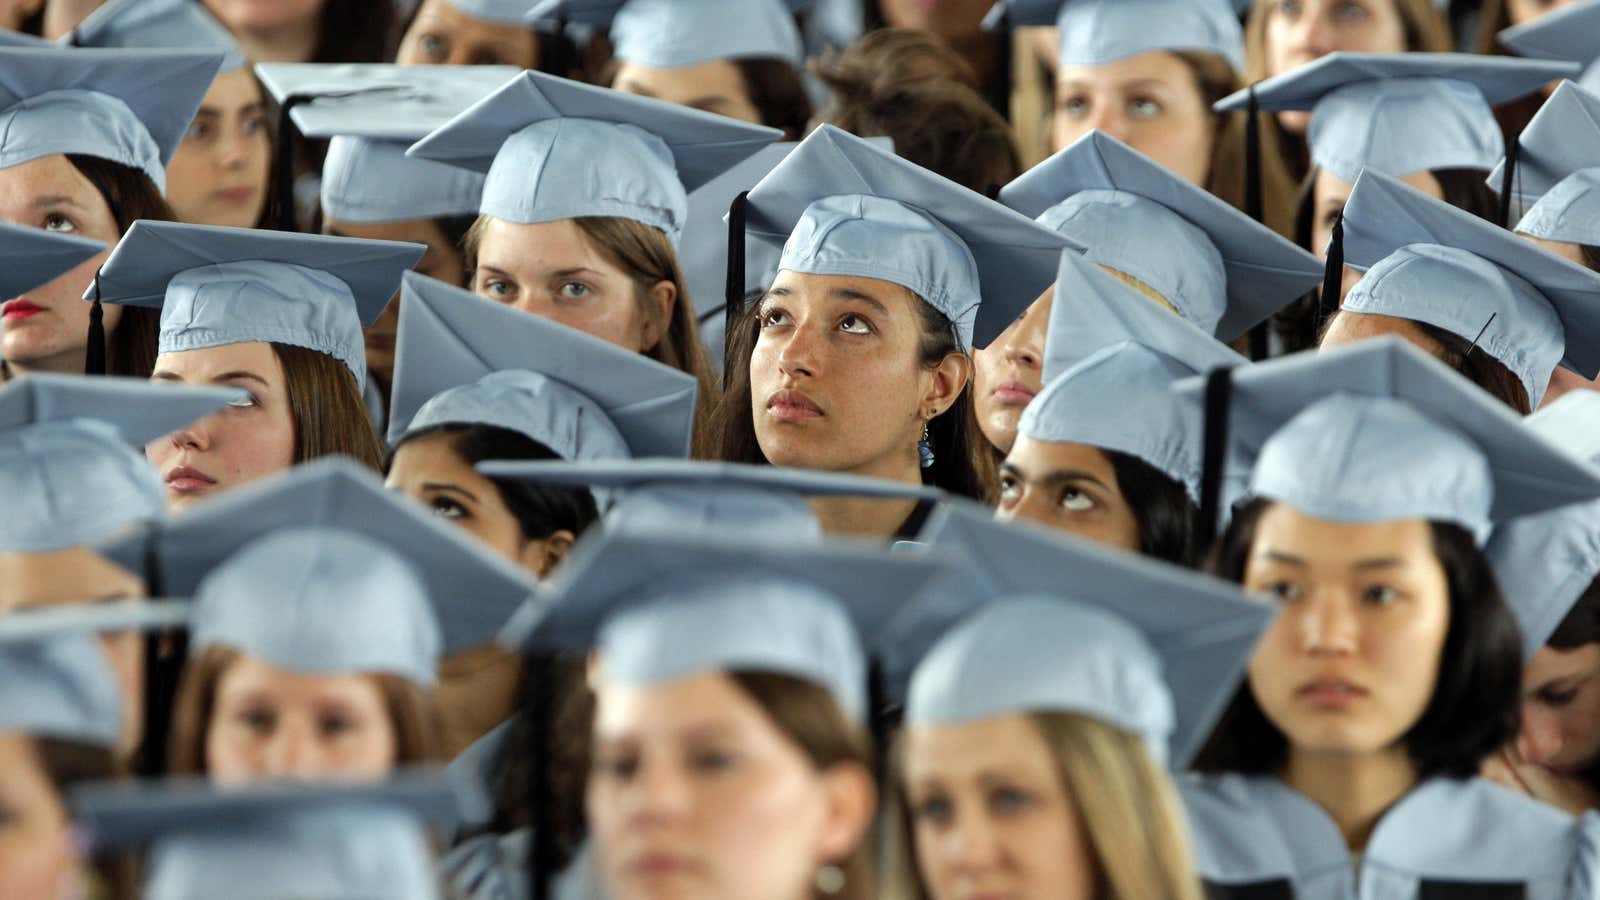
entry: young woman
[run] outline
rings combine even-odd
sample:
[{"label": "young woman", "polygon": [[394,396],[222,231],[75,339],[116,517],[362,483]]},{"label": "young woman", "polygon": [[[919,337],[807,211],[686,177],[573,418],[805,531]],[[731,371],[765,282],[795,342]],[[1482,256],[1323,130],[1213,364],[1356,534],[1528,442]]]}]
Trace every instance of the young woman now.
[{"label": "young woman", "polygon": [[1030,520],[1098,542],[1149,555],[1180,566],[1198,563],[1198,507],[1202,448],[1198,407],[1171,394],[1173,380],[1245,363],[1245,359],[1211,337],[1142,298],[1124,284],[1073,253],[1064,254],[1056,286],[1063,299],[1052,306],[1050,337],[1043,354],[1047,385],[1022,416],[1014,444],[1000,468],[998,518]]},{"label": "young woman", "polygon": [[1347,208],[1342,252],[1347,264],[1365,272],[1328,323],[1320,344],[1325,349],[1389,334],[1400,335],[1455,368],[1512,409],[1524,415],[1539,406],[1555,369],[1564,366],[1589,379],[1600,373],[1600,360],[1589,338],[1600,326],[1600,274],[1555,256],[1502,229],[1370,169],[1362,174]]},{"label": "young woman", "polygon": [[[595,541],[563,582],[562,599],[521,630],[521,645],[533,652],[595,649],[593,751],[588,762],[586,800],[594,873],[616,900],[672,895],[701,897],[864,898],[877,896],[866,837],[877,801],[871,769],[865,660],[859,637],[922,588],[941,570],[931,562],[848,549],[796,548],[758,542],[616,534]],[[700,642],[676,640],[686,629],[705,636]]]},{"label": "young woman", "polygon": [[437,671],[442,654],[488,643],[533,585],[525,575],[384,489],[376,477],[348,461],[328,461],[299,468],[267,489],[221,500],[159,531],[148,541],[156,575],[169,591],[196,597],[190,623],[189,660],[178,686],[170,745],[170,766],[177,773],[205,773],[217,782],[236,783],[275,777],[302,780],[381,780],[396,768],[440,759]]},{"label": "young woman", "polygon": [[536,12],[546,21],[562,19],[574,24],[608,29],[614,63],[606,82],[616,89],[783,130],[786,140],[798,140],[804,134],[812,107],[802,75],[805,53],[792,7],[807,5],[793,0],[751,0],[733,5],[710,0],[628,0],[596,12],[571,8],[582,4],[563,2],[541,4]]},{"label": "young woman", "polygon": [[[730,381],[719,415],[723,460],[838,471],[916,484],[928,483],[969,498],[988,497],[990,456],[975,422],[969,386],[972,347],[986,344],[1048,285],[1066,239],[984,198],[831,126],[822,126],[748,195],[751,233],[783,249],[777,278],[760,302],[743,311],[730,333]],[[916,502],[864,504],[841,498],[815,504],[824,532],[886,537],[915,534],[923,518]]]},{"label": "young woman", "polygon": [[[891,632],[883,639],[916,663],[910,674],[890,801],[886,896],[895,900],[946,900],[975,896],[1199,900],[1202,891],[1191,864],[1181,804],[1163,763],[1184,764],[1242,675],[1242,657],[1269,619],[1269,611],[1225,583],[993,522],[982,509],[953,508],[931,530],[932,547],[963,554],[976,568],[985,590],[940,599],[939,628],[922,626],[909,644]],[[1210,637],[1158,647],[1155,635],[1177,626],[1174,617]]]},{"label": "young woman", "polygon": [[421,245],[160,223],[138,223],[117,247],[96,280],[98,302],[160,309],[161,324],[154,380],[164,383],[237,387],[248,393],[225,411],[149,444],[145,450],[166,484],[169,509],[175,510],[322,455],[345,454],[375,469],[381,465],[381,452],[361,398],[365,371],[361,326],[374,321],[398,286],[400,275],[426,251]]},{"label": "young woman", "polygon": [[373,63],[387,61],[391,55],[396,6],[384,0],[242,0],[202,0],[208,10],[230,30],[252,63],[283,62]]},{"label": "young woman", "polygon": [[495,94],[411,147],[408,154],[488,173],[478,220],[467,237],[467,261],[475,294],[568,325],[685,372],[699,381],[702,424],[715,391],[675,250],[687,212],[686,193],[780,137],[775,130],[527,71],[517,76]]},{"label": "young woman", "polygon": [[[0,221],[115,243],[137,219],[171,220],[175,217],[161,194],[166,184],[166,167],[223,57],[220,53],[163,51],[34,49],[0,51],[0,67],[30,74],[27,96],[17,96],[12,107],[3,111],[10,148],[0,163]],[[33,372],[115,374],[148,377],[154,361],[157,315],[143,310],[108,310],[93,341],[84,338],[91,330],[91,311],[80,296],[106,258],[102,254],[22,296],[9,297],[0,313],[0,378]]]},{"label": "young woman", "polygon": [[79,47],[185,48],[214,50],[226,54],[222,69],[212,83],[167,168],[169,201],[179,219],[194,224],[251,227],[258,225],[265,209],[272,150],[264,93],[231,35],[199,5],[188,0],[113,0],[90,15],[72,32],[72,43]]},{"label": "young woman", "polygon": [[525,22],[525,16],[534,5],[533,0],[489,0],[421,0],[404,30],[395,61],[401,65],[501,65],[524,69],[540,69],[549,56],[557,55],[548,44],[561,38],[536,31]]},{"label": "young woman", "polygon": [[[1521,726],[1517,740],[1485,765],[1485,776],[1576,814],[1600,807],[1600,730],[1593,725],[1600,696],[1600,525],[1600,504],[1590,502],[1506,523],[1497,528],[1486,549],[1523,636],[1524,661]],[[1529,416],[1528,427],[1553,443],[1600,463],[1600,449],[1595,446],[1592,424],[1600,409],[1600,393],[1578,392]]]},{"label": "young woman", "polygon": [[[1218,574],[1278,599],[1281,612],[1250,656],[1248,680],[1196,765],[1206,775],[1185,785],[1199,871],[1216,896],[1433,896],[1476,890],[1532,898],[1570,897],[1592,892],[1598,820],[1579,821],[1474,777],[1483,761],[1516,735],[1521,659],[1516,627],[1480,545],[1493,521],[1600,496],[1600,474],[1566,452],[1530,438],[1521,422],[1427,355],[1393,337],[1380,344],[1342,349],[1305,362],[1262,363],[1234,375],[1232,451],[1251,461],[1250,504],[1237,512],[1214,557]],[[1529,471],[1562,475],[1536,484],[1522,476]],[[1373,370],[1394,373],[1381,384],[1367,378]]]}]

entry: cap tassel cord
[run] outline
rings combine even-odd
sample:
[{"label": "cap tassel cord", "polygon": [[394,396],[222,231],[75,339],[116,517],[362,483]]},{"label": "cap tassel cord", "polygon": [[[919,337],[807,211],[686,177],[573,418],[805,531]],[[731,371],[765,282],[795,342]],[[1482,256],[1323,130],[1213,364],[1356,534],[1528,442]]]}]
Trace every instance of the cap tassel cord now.
[{"label": "cap tassel cord", "polygon": [[1216,539],[1221,510],[1222,483],[1226,465],[1232,390],[1232,370],[1228,367],[1219,367],[1208,374],[1205,387],[1203,456],[1200,507],[1200,520],[1197,525],[1197,547],[1202,553],[1207,552]]},{"label": "cap tassel cord", "polygon": [[101,296],[100,270],[96,271],[93,282],[94,299],[91,306],[89,324],[85,350],[85,359],[84,374],[90,376],[98,376],[105,375],[107,370],[107,341],[103,319],[103,307]]},{"label": "cap tassel cord", "polygon": [[[735,344],[733,339],[745,306],[745,246],[746,224],[749,191],[736,195],[730,206],[728,216],[728,235],[725,292],[725,345],[730,348]],[[723,387],[727,390],[734,368],[734,361],[725,357],[723,375]]]},{"label": "cap tassel cord", "polygon": [[1333,311],[1337,311],[1341,302],[1344,262],[1344,237],[1343,212],[1335,218],[1326,255],[1324,279],[1317,301],[1313,334],[1320,340],[1322,329],[1330,313],[1327,305],[1331,303]]}]

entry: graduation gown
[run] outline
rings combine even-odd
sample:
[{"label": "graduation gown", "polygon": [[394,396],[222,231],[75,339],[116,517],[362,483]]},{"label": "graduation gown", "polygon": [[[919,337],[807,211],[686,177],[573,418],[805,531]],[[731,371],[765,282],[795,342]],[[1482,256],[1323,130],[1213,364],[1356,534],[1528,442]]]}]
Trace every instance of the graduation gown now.
[{"label": "graduation gown", "polygon": [[1417,786],[1382,817],[1360,857],[1351,855],[1336,824],[1320,807],[1276,777],[1231,775],[1191,776],[1179,783],[1189,819],[1196,864],[1211,900],[1580,900],[1600,896],[1600,816],[1590,812],[1581,819],[1482,779],[1430,779]]},{"label": "graduation gown", "polygon": [[[529,900],[531,891],[526,868],[532,832],[526,828],[504,835],[484,834],[465,841],[452,850],[440,864],[445,886],[463,900]],[[590,848],[586,843],[568,868],[553,879],[552,892],[556,900],[606,900],[594,874]]]}]

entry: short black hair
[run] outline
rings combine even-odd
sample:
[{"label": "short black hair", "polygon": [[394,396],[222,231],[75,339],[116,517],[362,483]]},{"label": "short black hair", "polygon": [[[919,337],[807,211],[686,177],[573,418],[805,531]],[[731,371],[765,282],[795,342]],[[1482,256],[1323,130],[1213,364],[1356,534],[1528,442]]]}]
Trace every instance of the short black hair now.
[{"label": "short black hair", "polygon": [[1200,512],[1182,483],[1140,458],[1117,451],[1102,449],[1113,469],[1119,491],[1135,515],[1138,527],[1139,553],[1171,563],[1191,568],[1197,563],[1196,530]]},{"label": "short black hair", "polygon": [[[508,509],[517,520],[525,541],[542,540],[563,529],[578,537],[598,519],[598,510],[592,492],[586,488],[509,479],[489,478]],[[391,467],[396,453],[409,441],[435,434],[453,435],[453,447],[469,466],[491,460],[542,461],[563,459],[545,444],[519,432],[486,424],[447,424],[423,429],[408,435],[390,452],[384,466],[385,472]]]},{"label": "short black hair", "polygon": [[[1482,760],[1515,738],[1519,725],[1522,660],[1519,628],[1503,599],[1490,565],[1469,531],[1457,525],[1432,521],[1433,547],[1447,578],[1451,615],[1433,696],[1422,716],[1401,739],[1420,777],[1468,778],[1478,773]],[[1285,736],[1268,720],[1253,697],[1248,684],[1243,684],[1195,762],[1196,771],[1215,773],[1263,774],[1277,771],[1286,761],[1288,746]],[[1257,499],[1239,509],[1219,544],[1209,565],[1215,575],[1241,583],[1260,519],[1272,502]]]}]

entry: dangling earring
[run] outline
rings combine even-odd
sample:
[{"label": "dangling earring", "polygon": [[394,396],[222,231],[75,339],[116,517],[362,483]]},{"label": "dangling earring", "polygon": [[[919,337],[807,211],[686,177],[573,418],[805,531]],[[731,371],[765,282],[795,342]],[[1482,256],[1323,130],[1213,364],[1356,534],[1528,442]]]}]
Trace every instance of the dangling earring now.
[{"label": "dangling earring", "polygon": [[815,882],[817,890],[821,893],[830,896],[839,893],[845,887],[846,877],[842,869],[835,865],[828,865],[821,868],[817,871]]},{"label": "dangling earring", "polygon": [[935,455],[930,441],[928,421],[925,420],[918,446],[921,468],[925,470],[931,468],[935,461]]}]

